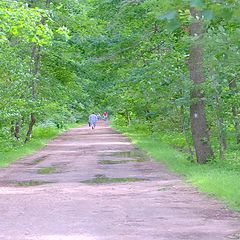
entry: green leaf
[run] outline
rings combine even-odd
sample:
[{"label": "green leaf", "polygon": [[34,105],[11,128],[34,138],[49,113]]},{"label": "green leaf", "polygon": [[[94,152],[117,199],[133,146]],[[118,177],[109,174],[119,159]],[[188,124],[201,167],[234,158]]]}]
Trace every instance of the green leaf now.
[{"label": "green leaf", "polygon": [[227,8],[223,8],[221,12],[221,15],[224,19],[228,21],[229,20],[232,18],[233,12],[231,8],[229,8],[225,7]]}]

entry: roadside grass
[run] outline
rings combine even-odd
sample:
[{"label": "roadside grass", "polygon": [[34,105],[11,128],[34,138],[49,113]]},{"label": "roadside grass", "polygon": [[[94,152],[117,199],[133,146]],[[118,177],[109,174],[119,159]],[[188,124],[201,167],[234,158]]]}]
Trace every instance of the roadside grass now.
[{"label": "roadside grass", "polygon": [[[174,143],[174,147],[169,144],[165,144],[164,138],[171,139],[169,135],[165,137],[163,132],[162,136],[154,135],[154,136],[147,132],[142,132],[141,130],[137,130],[132,127],[126,128],[113,126],[119,131],[126,135],[139,147],[144,150],[157,161],[165,163],[169,169],[183,176],[189,182],[198,188],[199,190],[224,201],[232,209],[240,211],[240,163],[240,158],[234,160],[234,164],[231,162],[233,161],[232,156],[236,156],[236,152],[229,151],[226,155],[226,160],[223,161],[219,160],[212,161],[207,164],[200,165],[192,162],[189,159],[189,155],[184,151],[180,151],[176,148],[176,144]],[[173,142],[177,141],[172,134]]]},{"label": "roadside grass", "polygon": [[7,148],[9,149],[1,148],[0,151],[0,167],[6,167],[13,162],[21,158],[31,154],[35,152],[45,146],[49,141],[57,136],[66,130],[70,128],[79,126],[81,124],[68,124],[70,125],[66,125],[64,129],[59,129],[54,126],[38,126],[34,128],[33,132],[33,136],[30,142],[26,144],[24,144],[20,141],[15,143],[15,146],[11,149]]}]

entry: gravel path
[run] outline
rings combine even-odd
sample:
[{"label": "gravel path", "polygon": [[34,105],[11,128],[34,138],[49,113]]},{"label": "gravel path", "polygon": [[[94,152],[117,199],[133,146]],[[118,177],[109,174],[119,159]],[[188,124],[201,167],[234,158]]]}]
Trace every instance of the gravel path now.
[{"label": "gravel path", "polygon": [[230,211],[220,202],[210,198],[206,195],[198,192],[174,174],[169,172],[163,165],[155,163],[143,153],[134,147],[128,139],[101,123],[95,130],[91,130],[86,126],[70,130],[49,143],[45,148],[33,155],[13,164],[9,168],[0,170],[0,240],[178,240],[182,239],[191,240],[209,240],[240,239],[240,218],[238,214]]}]

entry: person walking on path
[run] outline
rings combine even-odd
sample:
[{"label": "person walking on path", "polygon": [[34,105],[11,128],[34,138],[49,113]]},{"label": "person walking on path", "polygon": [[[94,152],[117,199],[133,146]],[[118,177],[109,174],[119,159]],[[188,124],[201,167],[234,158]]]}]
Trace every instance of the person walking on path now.
[{"label": "person walking on path", "polygon": [[108,116],[108,112],[106,110],[103,115],[105,123],[106,121],[107,123]]},{"label": "person walking on path", "polygon": [[96,127],[97,118],[97,115],[95,113],[91,113],[93,114],[89,115],[88,124],[89,122],[89,128],[90,126],[92,130],[93,129]]},{"label": "person walking on path", "polygon": [[108,112],[106,110],[103,114],[103,118],[105,123],[105,127],[107,125],[108,117]]}]

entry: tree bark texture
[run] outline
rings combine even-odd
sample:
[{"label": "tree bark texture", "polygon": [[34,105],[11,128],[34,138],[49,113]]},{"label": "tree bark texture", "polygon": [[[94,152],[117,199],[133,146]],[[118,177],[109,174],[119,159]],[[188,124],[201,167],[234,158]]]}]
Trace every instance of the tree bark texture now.
[{"label": "tree bark texture", "polygon": [[190,79],[192,80],[193,86],[191,93],[191,98],[190,115],[192,135],[198,163],[206,163],[209,158],[213,158],[214,155],[211,147],[209,141],[209,136],[206,117],[205,113],[205,109],[203,97],[204,96],[200,86],[204,83],[203,60],[203,49],[200,41],[199,41],[202,35],[202,25],[200,17],[198,12],[195,8],[191,8],[190,10],[193,21],[190,25],[190,35],[193,39],[190,48],[189,63]]},{"label": "tree bark texture", "polygon": [[32,114],[31,113],[31,118],[27,134],[26,136],[25,143],[27,143],[30,139],[32,135],[32,133],[33,127],[36,122],[36,119],[34,115]]},{"label": "tree bark texture", "polygon": [[20,136],[20,132],[21,126],[20,121],[17,121],[15,124],[14,135],[17,140],[19,140]]}]

